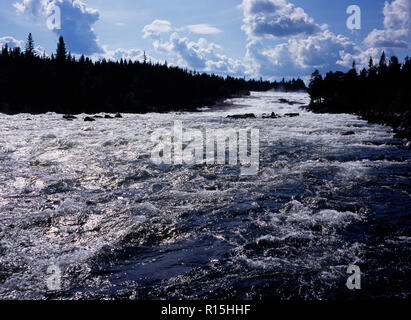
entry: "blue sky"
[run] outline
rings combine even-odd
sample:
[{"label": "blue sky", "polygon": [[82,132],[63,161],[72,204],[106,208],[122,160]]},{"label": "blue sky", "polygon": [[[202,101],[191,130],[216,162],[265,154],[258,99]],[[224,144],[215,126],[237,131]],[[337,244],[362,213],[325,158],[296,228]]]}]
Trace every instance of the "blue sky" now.
[{"label": "blue sky", "polygon": [[[315,68],[325,72],[332,70],[345,70],[355,59],[360,67],[365,65],[371,55],[378,59],[382,51],[404,57],[408,54],[411,32],[411,0],[370,1],[366,0],[211,0],[204,1],[178,0],[13,0],[0,2],[0,44],[23,45],[28,33],[32,32],[39,51],[54,52],[58,36],[63,35],[70,50],[77,54],[83,53],[95,58],[142,60],[144,50],[152,61],[162,61],[200,71],[251,77],[277,78],[298,76],[307,78]],[[347,7],[354,4],[361,8],[361,29],[353,31],[347,28]],[[50,5],[60,6],[61,10],[61,30],[49,30],[46,21],[52,12]]]}]

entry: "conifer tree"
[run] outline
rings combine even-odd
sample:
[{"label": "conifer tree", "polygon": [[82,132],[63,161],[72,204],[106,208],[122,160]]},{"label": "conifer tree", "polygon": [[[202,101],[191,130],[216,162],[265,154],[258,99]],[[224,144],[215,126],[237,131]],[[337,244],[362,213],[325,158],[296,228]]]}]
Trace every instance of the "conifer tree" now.
[{"label": "conifer tree", "polygon": [[378,71],[381,73],[385,72],[387,68],[387,61],[386,56],[384,50],[383,52],[380,59]]},{"label": "conifer tree", "polygon": [[64,40],[62,36],[61,37],[60,35],[59,40],[56,53],[56,60],[59,62],[65,62],[67,58],[67,53],[66,46]]},{"label": "conifer tree", "polygon": [[9,53],[9,50],[7,42],[4,47],[2,49],[2,54],[4,57],[8,57]]},{"label": "conifer tree", "polygon": [[26,56],[33,56],[34,54],[34,43],[33,38],[31,33],[29,33],[26,44],[26,47],[25,52]]}]

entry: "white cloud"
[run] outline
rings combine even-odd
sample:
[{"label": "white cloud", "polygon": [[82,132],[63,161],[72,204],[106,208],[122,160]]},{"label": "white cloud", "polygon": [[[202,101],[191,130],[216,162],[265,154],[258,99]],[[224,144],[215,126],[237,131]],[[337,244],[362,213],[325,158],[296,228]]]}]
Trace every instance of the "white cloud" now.
[{"label": "white cloud", "polygon": [[[173,30],[177,30],[167,20],[167,24],[157,22],[161,20],[156,20],[151,24],[143,28],[143,37],[151,37],[153,40],[153,47],[157,53],[167,56],[168,62],[179,66],[206,72],[212,72],[222,74],[229,74],[241,76],[245,74],[249,71],[245,64],[239,60],[230,58],[220,53],[223,48],[217,44],[210,42],[203,38],[198,39],[198,41],[193,41],[186,37],[182,37],[176,32],[172,33],[167,40],[161,39],[161,34]],[[202,27],[209,25],[196,25],[196,31],[210,32],[212,31]],[[161,28],[165,31],[161,33],[157,25],[167,25],[167,28]]]},{"label": "white cloud", "polygon": [[197,34],[209,35],[213,34],[217,34],[222,32],[221,30],[215,27],[208,24],[198,24],[194,25],[188,25],[187,28],[190,32]]},{"label": "white cloud", "polygon": [[393,30],[402,30],[405,36],[411,34],[411,0],[396,0],[391,3],[386,2],[383,12],[384,16],[385,16],[384,21],[384,25],[386,29]]},{"label": "white cloud", "polygon": [[[369,48],[366,50],[358,51],[354,54],[346,52],[342,52],[340,64],[347,67],[351,67],[354,60],[356,61],[356,64],[358,69],[367,68],[368,66],[370,57],[374,59],[372,60],[376,63],[381,56],[383,50],[379,48]],[[391,53],[386,51],[387,55]]]},{"label": "white cloud", "polygon": [[100,18],[99,11],[88,7],[80,0],[24,0],[13,4],[19,14],[27,13],[37,18],[42,18],[45,20],[50,15],[53,6],[58,6],[61,11],[61,29],[54,29],[53,31],[56,35],[63,36],[70,51],[74,53],[90,55],[94,53],[103,53],[102,47],[98,44],[98,39],[92,27]]},{"label": "white cloud", "polygon": [[154,37],[158,38],[159,37],[161,33],[168,33],[172,31],[171,23],[169,21],[165,20],[154,20],[150,25],[146,25],[143,29],[143,38]]},{"label": "white cloud", "polygon": [[396,0],[390,3],[386,2],[383,10],[384,18],[384,29],[382,30],[374,29],[363,42],[369,47],[390,48],[407,48],[408,44],[404,38],[411,36],[411,0]]},{"label": "white cloud", "polygon": [[243,31],[245,31],[249,38],[286,37],[302,35],[311,35],[320,31],[321,27],[314,22],[314,20],[307,15],[302,8],[293,5],[285,0],[243,0],[241,7],[243,9],[244,19]]},{"label": "white cloud", "polygon": [[326,30],[321,33],[304,38],[291,38],[286,42],[273,47],[266,47],[261,40],[250,41],[247,47],[247,57],[253,62],[257,73],[267,77],[271,77],[278,75],[290,77],[306,75],[312,73],[314,69],[319,69],[325,71],[340,69],[347,66],[347,54],[354,55],[361,53],[360,49],[347,38],[336,34]]},{"label": "white cloud", "polygon": [[[290,77],[307,75],[312,73],[315,68],[324,71],[340,69],[346,65],[344,58],[348,58],[347,54],[354,55],[359,54],[360,49],[346,37],[335,34],[328,30],[326,25],[322,26],[315,23],[314,19],[308,16],[302,8],[296,7],[285,0],[243,0],[242,6],[244,17],[242,29],[248,34],[247,59],[253,67],[255,75],[261,75],[267,77],[283,76]],[[287,41],[273,46],[269,45],[270,39],[280,39],[287,36]]]},{"label": "white cloud", "polygon": [[[319,25],[301,9],[284,0],[243,0],[241,7],[243,9],[244,19],[243,29],[248,36],[247,53],[246,57],[254,71],[254,75],[260,75],[271,78],[280,76],[291,77],[299,76],[303,77],[312,73],[316,68],[323,72],[342,70],[351,67],[353,60],[356,60],[358,67],[367,67],[370,56],[376,59],[382,51],[374,46],[364,50],[346,37],[331,32],[326,25]],[[386,14],[386,25],[399,26],[405,29],[407,25],[403,23],[405,15],[400,16],[392,13],[398,11],[387,3],[384,10]],[[270,45],[270,39],[280,39],[286,36],[287,40],[280,44]],[[411,0],[395,0],[401,2],[410,2]]]},{"label": "white cloud", "polygon": [[402,32],[385,30],[380,30],[374,29],[367,37],[364,41],[365,45],[368,47],[391,48],[408,48],[408,44],[404,39],[403,41],[403,36]]}]

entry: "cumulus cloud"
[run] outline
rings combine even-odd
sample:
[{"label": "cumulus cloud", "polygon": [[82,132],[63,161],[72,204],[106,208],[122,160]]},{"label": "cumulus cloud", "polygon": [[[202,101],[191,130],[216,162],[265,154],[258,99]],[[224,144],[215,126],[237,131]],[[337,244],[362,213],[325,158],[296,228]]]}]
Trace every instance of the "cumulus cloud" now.
[{"label": "cumulus cloud", "polygon": [[291,38],[287,42],[275,46],[271,48],[264,46],[262,42],[258,40],[250,41],[247,46],[247,57],[254,62],[254,66],[259,74],[264,76],[271,77],[275,74],[280,74],[284,76],[290,77],[309,74],[315,69],[326,71],[340,69],[351,65],[352,61],[347,63],[348,55],[355,56],[362,51],[347,38],[336,34],[326,30],[321,33],[304,38]]},{"label": "cumulus cloud", "polygon": [[[351,67],[353,60],[357,61],[358,66],[367,66],[370,55],[375,59],[382,51],[374,47],[364,50],[344,36],[331,32],[326,25],[319,25],[301,9],[284,0],[244,0],[241,6],[244,16],[242,29],[246,32],[248,38],[246,58],[254,70],[254,75],[260,75],[271,78],[281,76],[292,77],[299,76],[303,77],[309,75],[317,68],[323,73],[332,70],[341,70]],[[283,43],[270,45],[270,38],[280,39],[287,36]],[[390,20],[395,21],[401,20],[392,16]]]},{"label": "cumulus cloud", "polygon": [[[356,64],[358,68],[365,68],[368,66],[370,57],[373,58],[374,62],[377,62],[378,60],[381,56],[383,50],[380,48],[369,48],[365,50],[357,50],[354,53],[344,52],[341,53],[341,57],[340,64],[347,67],[351,67],[353,61],[356,61]],[[394,54],[388,50],[384,52],[389,55]]]},{"label": "cumulus cloud", "polygon": [[[153,40],[153,47],[157,53],[167,56],[167,59],[173,64],[200,71],[220,73],[221,74],[231,74],[239,76],[247,73],[248,68],[239,60],[230,58],[220,53],[222,47],[217,44],[210,42],[203,38],[193,41],[186,37],[182,37],[175,31],[165,40],[161,38],[161,34],[169,31],[165,30],[175,30],[171,25],[171,23],[167,23],[168,28],[163,28],[164,32],[160,32],[158,28],[152,28],[159,25],[156,19],[152,24],[146,26],[143,30],[143,37],[151,37]],[[197,31],[206,32],[212,32],[202,27],[209,25],[196,25]]]},{"label": "cumulus cloud", "polygon": [[244,66],[239,62],[233,59],[231,59],[217,52],[223,48],[215,43],[209,43],[205,38],[200,38],[197,42],[191,41],[186,37],[180,37],[177,33],[173,33],[170,37],[168,41],[158,41],[153,43],[156,50],[162,53],[175,58],[175,62],[179,65],[185,66],[193,69],[212,72],[223,72],[235,74],[244,73]]},{"label": "cumulus cloud", "polygon": [[98,43],[98,39],[93,29],[93,25],[99,20],[99,11],[88,7],[80,0],[24,0],[13,4],[19,14],[29,14],[37,18],[45,19],[53,12],[52,8],[57,5],[61,11],[61,29],[54,29],[53,32],[59,36],[63,36],[67,44],[68,49],[74,53],[89,55],[104,52]]},{"label": "cumulus cloud", "polygon": [[404,39],[411,36],[411,0],[396,0],[390,3],[386,2],[383,10],[384,18],[384,30],[375,29],[368,35],[364,42],[369,47],[390,48],[408,48],[408,44]]},{"label": "cumulus cloud", "polygon": [[217,34],[222,32],[221,30],[215,27],[208,24],[198,24],[194,25],[188,25],[187,28],[190,32],[197,34],[209,35],[213,34]]},{"label": "cumulus cloud", "polygon": [[402,32],[385,30],[380,30],[374,29],[367,37],[364,42],[368,47],[391,48],[408,48],[408,44],[404,39],[403,41],[403,36]]},{"label": "cumulus cloud", "polygon": [[308,16],[302,8],[293,5],[285,0],[243,0],[241,7],[243,9],[244,21],[243,30],[248,34],[249,38],[286,37],[302,35],[312,35],[320,31],[321,27],[315,23],[313,19]]},{"label": "cumulus cloud", "polygon": [[158,19],[153,21],[150,25],[146,25],[143,29],[143,38],[147,38],[149,37],[156,38],[160,37],[161,33],[168,33],[172,31],[171,23],[169,21],[165,20],[158,20]]}]

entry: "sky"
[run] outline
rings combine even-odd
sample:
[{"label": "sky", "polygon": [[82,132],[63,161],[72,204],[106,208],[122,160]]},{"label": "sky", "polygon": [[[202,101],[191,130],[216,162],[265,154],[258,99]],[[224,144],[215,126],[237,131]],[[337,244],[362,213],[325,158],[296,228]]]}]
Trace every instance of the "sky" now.
[{"label": "sky", "polygon": [[[377,63],[383,50],[389,55],[397,55],[402,59],[409,54],[411,41],[411,0],[342,0],[336,1],[322,0],[139,0],[10,0],[0,2],[0,45],[19,46],[23,48],[29,31],[33,34],[38,54],[45,52],[49,55],[55,52],[58,36],[63,36],[70,51],[74,54],[84,54],[95,59],[120,59],[143,60],[144,53],[153,62],[165,62],[196,71],[251,78],[278,79],[296,77],[307,79],[316,68],[323,73],[340,70],[344,71],[351,67],[354,60],[359,68],[366,66],[371,55]],[[356,5],[355,10],[347,13],[347,8]]]}]

